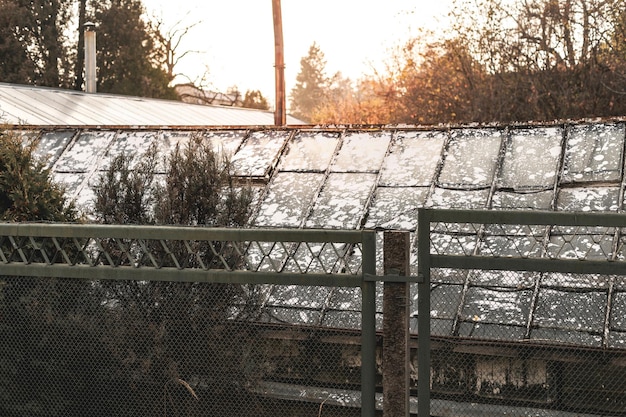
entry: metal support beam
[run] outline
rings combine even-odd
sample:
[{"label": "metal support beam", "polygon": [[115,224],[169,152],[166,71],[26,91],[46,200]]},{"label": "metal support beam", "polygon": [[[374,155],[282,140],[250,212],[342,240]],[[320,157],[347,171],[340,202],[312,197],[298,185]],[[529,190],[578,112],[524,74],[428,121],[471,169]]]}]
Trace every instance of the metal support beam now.
[{"label": "metal support beam", "polygon": [[[362,298],[362,313],[361,358],[361,417],[375,417],[376,411],[376,282],[363,279],[361,284]],[[373,232],[363,232],[363,274],[370,274],[372,275],[376,273],[376,234]]]},{"label": "metal support beam", "polygon": [[430,303],[430,217],[427,212],[420,210],[418,216],[418,228],[417,232],[418,246],[418,275],[420,278],[418,285],[418,385],[417,389],[418,397],[418,417],[430,417],[430,411]]}]

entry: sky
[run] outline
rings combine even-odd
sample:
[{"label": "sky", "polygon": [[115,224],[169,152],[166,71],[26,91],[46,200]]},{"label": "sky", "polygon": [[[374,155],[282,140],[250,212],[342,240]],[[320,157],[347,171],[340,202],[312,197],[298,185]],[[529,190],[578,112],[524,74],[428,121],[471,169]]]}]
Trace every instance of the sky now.
[{"label": "sky", "polygon": [[[286,92],[289,96],[299,70],[301,58],[307,55],[310,46],[316,41],[325,56],[327,74],[331,75],[338,71],[354,80],[365,74],[373,74],[374,68],[382,69],[392,50],[405,42],[421,28],[436,30],[445,24],[445,16],[453,0],[282,0],[282,7]],[[259,90],[273,104],[274,98],[274,38],[271,0],[143,0],[148,15],[161,18],[166,28],[195,25],[183,39],[178,51],[199,51],[185,55],[176,69],[187,77],[179,77],[176,82],[198,81],[206,72],[208,84],[219,92],[236,85],[240,91]]]}]

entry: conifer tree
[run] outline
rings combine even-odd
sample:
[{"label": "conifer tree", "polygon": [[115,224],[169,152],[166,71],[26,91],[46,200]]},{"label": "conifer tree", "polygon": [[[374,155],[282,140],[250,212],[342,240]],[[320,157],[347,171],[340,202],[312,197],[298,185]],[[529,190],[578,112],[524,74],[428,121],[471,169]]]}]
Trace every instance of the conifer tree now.
[{"label": "conifer tree", "polygon": [[315,42],[310,47],[307,55],[301,59],[301,68],[296,78],[296,85],[291,91],[290,95],[291,105],[290,111],[294,116],[309,122],[313,113],[323,103],[326,96],[330,81],[325,72],[326,63],[324,54]]}]

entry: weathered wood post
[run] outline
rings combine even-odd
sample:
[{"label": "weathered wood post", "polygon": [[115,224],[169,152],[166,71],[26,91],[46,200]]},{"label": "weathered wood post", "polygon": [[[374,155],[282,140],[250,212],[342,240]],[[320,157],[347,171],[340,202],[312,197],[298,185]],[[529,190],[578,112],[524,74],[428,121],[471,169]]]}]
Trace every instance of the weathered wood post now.
[{"label": "weathered wood post", "polygon": [[410,366],[409,331],[410,298],[409,283],[401,278],[410,275],[410,232],[386,231],[384,235],[384,259],[383,263],[384,275],[398,275],[398,282],[384,281],[383,306],[383,367],[382,371],[383,389],[383,417],[409,417],[410,375]]}]

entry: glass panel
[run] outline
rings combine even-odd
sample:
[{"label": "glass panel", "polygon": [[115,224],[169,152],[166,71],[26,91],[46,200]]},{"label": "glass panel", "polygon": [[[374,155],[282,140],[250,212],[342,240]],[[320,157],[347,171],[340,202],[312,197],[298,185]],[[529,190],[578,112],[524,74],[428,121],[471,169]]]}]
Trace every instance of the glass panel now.
[{"label": "glass panel", "polygon": [[612,312],[610,320],[610,328],[622,331],[626,331],[626,292],[616,292],[614,296],[612,306],[613,304]]},{"label": "glass panel", "polygon": [[590,289],[603,290],[609,288],[609,277],[604,275],[590,274],[555,273],[544,273],[541,280],[541,285],[544,287],[565,288],[582,289]]},{"label": "glass panel", "polygon": [[401,230],[414,230],[417,226],[417,209],[424,205],[429,188],[425,187],[379,187],[376,191],[373,203],[369,210],[368,217],[365,228],[377,228]]},{"label": "glass panel", "polygon": [[162,149],[163,153],[168,154],[175,149],[177,145],[182,148],[187,145],[187,144],[191,139],[193,132],[189,131],[168,131],[170,130],[161,132],[162,138]]},{"label": "glass panel", "polygon": [[452,190],[439,188],[435,188],[433,193],[428,200],[427,206],[435,208],[447,208],[470,209],[474,209],[485,208],[486,206],[489,193],[489,190]]},{"label": "glass panel", "polygon": [[473,255],[476,248],[476,242],[477,236],[474,234],[457,234],[435,233],[431,233],[431,246],[432,250],[431,253],[442,255],[460,255],[469,256]]},{"label": "glass panel", "polygon": [[309,173],[279,172],[274,177],[254,223],[258,226],[277,227],[300,227],[314,200],[315,196],[318,192],[324,179],[324,173]]},{"label": "glass panel", "polygon": [[614,212],[618,210],[619,206],[618,201],[620,189],[616,187],[588,187],[586,188],[566,188],[560,189],[557,200],[557,210],[564,211],[588,212],[601,211],[610,211]]},{"label": "glass panel", "polygon": [[539,272],[523,271],[511,271],[489,270],[472,270],[470,274],[470,282],[474,285],[488,287],[500,287],[507,288],[528,289],[533,288],[535,282],[539,277]]},{"label": "glass panel", "polygon": [[[616,212],[619,206],[618,201],[620,190],[616,187],[591,187],[587,188],[565,188],[560,190],[557,199],[557,210],[563,211],[584,212]],[[607,227],[595,227],[591,226],[585,227],[555,226],[552,233],[585,234],[593,233],[598,234],[606,233]]]},{"label": "glass panel", "polygon": [[332,158],[335,153],[339,137],[339,133],[327,132],[300,132],[289,142],[287,150],[284,154],[279,169],[283,171],[325,171],[328,167]]},{"label": "glass panel", "polygon": [[[439,284],[437,285],[431,286],[431,318],[436,319],[455,319],[462,299],[462,295],[463,285],[451,285]],[[413,310],[417,310],[417,306],[413,306]]]},{"label": "glass panel", "polygon": [[606,228],[606,234],[590,234],[568,235],[551,235],[548,247],[548,255],[550,258],[563,259],[595,260],[611,260],[613,252],[614,229]]},{"label": "glass panel", "polygon": [[492,208],[497,209],[521,209],[544,210],[550,210],[551,208],[554,194],[552,190],[548,191],[544,191],[528,193],[519,193],[499,191],[494,194],[492,201]]},{"label": "glass panel", "polygon": [[87,131],[81,133],[78,138],[71,143],[71,148],[62,154],[54,168],[58,172],[84,172],[92,168],[96,164],[98,159],[103,155],[105,150],[109,145],[117,132],[107,131]]},{"label": "glass panel", "polygon": [[376,174],[356,173],[332,173],[328,178],[316,202],[312,213],[306,223],[306,227],[321,228],[340,228],[353,229],[359,226],[364,213],[365,207],[376,179]]},{"label": "glass panel", "polygon": [[224,154],[232,159],[233,156],[236,152],[244,139],[246,132],[242,130],[235,130],[233,131],[209,131],[202,134],[203,139],[209,142],[212,146],[214,151],[221,154]]},{"label": "glass panel", "polygon": [[332,172],[378,172],[380,169],[391,138],[390,132],[377,132],[371,133],[363,132],[359,133],[355,132],[350,132],[345,135],[342,142],[341,148],[331,168]]},{"label": "glass panel", "polygon": [[249,136],[240,150],[236,153],[232,159],[235,175],[247,177],[262,177],[266,175],[277,159],[279,152],[282,148],[290,133],[286,131],[256,131]]},{"label": "glass panel", "polygon": [[493,257],[533,258],[537,258],[541,256],[543,249],[543,238],[534,236],[506,236],[488,235],[481,239],[480,246],[480,251],[481,255]]},{"label": "glass panel", "polygon": [[443,167],[438,180],[438,185],[451,188],[482,188],[491,186],[502,141],[502,132],[495,130],[474,130],[464,129],[453,133],[452,138],[445,153]]},{"label": "glass panel", "polygon": [[86,174],[68,173],[58,173],[54,172],[56,173],[52,173],[52,178],[55,183],[58,184],[64,188],[66,196],[70,199],[74,199],[81,188],[84,181],[87,175]]},{"label": "glass panel", "polygon": [[462,310],[462,320],[477,323],[487,323],[525,326],[529,317],[532,295],[532,290],[494,290],[483,288],[469,288],[466,295],[465,303]]},{"label": "glass panel", "polygon": [[477,321],[475,322],[460,322],[459,327],[458,336],[463,337],[470,337],[480,339],[496,339],[500,341],[512,341],[524,339],[526,332],[526,328],[522,326],[512,326],[501,324],[482,323]]},{"label": "glass panel", "polygon": [[390,151],[383,164],[380,182],[381,186],[431,186],[436,168],[441,156],[441,151],[448,133],[437,131],[432,132],[398,132],[391,146]]},{"label": "glass panel", "polygon": [[507,143],[505,155],[498,183],[500,187],[515,189],[546,189],[552,187],[556,176],[558,163],[561,151],[562,128],[552,127],[550,128],[540,128],[513,130]]},{"label": "glass panel", "polygon": [[542,288],[540,289],[534,316],[534,325],[541,327],[546,327],[564,330],[577,330],[590,331],[602,334],[603,330],[605,313],[607,305],[607,296],[606,292],[585,292],[563,291]]},{"label": "glass panel", "polygon": [[139,131],[133,132],[129,131],[125,131],[118,134],[108,150],[102,164],[100,164],[99,169],[103,171],[107,170],[115,158],[123,154],[135,156],[131,162],[130,167],[133,168],[141,160],[137,156],[147,151],[151,144],[157,140],[158,136],[158,131]]},{"label": "glass panel", "polygon": [[603,124],[572,126],[566,148],[564,171],[562,178],[562,182],[607,181],[619,181],[621,177],[621,164],[625,133],[624,125]]},{"label": "glass panel", "polygon": [[70,131],[54,131],[44,132],[41,136],[33,153],[35,157],[46,161],[46,168],[52,167],[72,138],[76,133],[76,131],[72,130]]}]

